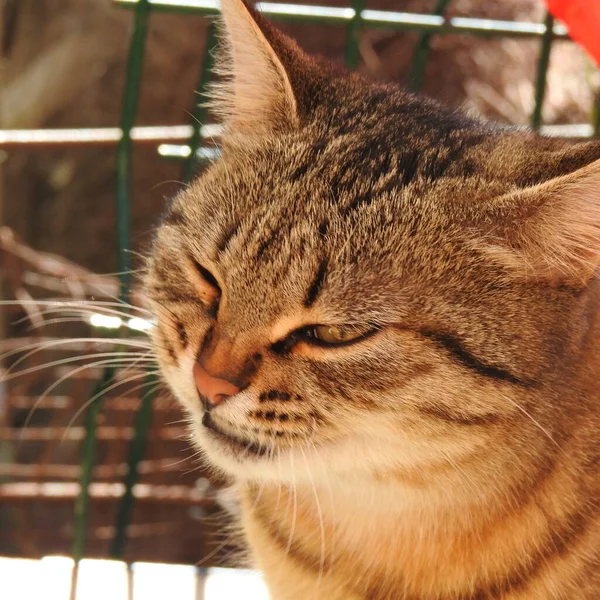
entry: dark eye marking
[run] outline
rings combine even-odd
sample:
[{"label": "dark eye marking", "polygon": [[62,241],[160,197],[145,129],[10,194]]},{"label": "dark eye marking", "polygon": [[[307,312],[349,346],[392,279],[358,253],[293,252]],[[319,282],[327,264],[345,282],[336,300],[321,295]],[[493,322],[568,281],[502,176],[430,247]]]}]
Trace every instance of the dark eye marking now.
[{"label": "dark eye marking", "polygon": [[216,279],[210,271],[209,271],[198,262],[194,259],[191,259],[192,263],[199,274],[205,282],[217,289],[220,295],[221,290],[219,285]]},{"label": "dark eye marking", "polygon": [[170,358],[173,363],[177,363],[177,355],[168,337],[164,331],[159,325],[157,329],[160,345],[164,351],[166,351]]},{"label": "dark eye marking", "polygon": [[328,259],[322,259],[318,267],[312,282],[307,291],[304,301],[305,308],[309,308],[313,306],[322,288],[327,271],[328,263]]},{"label": "dark eye marking", "polygon": [[427,329],[419,330],[420,335],[430,340],[447,351],[454,361],[471,370],[487,378],[503,381],[524,387],[531,387],[534,382],[517,377],[505,368],[485,363],[470,352],[459,338],[453,334],[437,332]]},{"label": "dark eye marking", "polygon": [[180,343],[184,350],[187,346],[188,342],[188,338],[187,333],[184,326],[182,322],[177,322],[176,327]]},{"label": "dark eye marking", "polygon": [[188,260],[187,271],[193,283],[199,298],[208,312],[209,317],[216,318],[222,291],[218,282],[214,275],[193,257],[188,255]]},{"label": "dark eye marking", "polygon": [[208,316],[213,319],[216,319],[218,312],[219,303],[219,299],[217,296],[217,298],[210,306],[208,310]]},{"label": "dark eye marking", "polygon": [[213,337],[214,332],[214,328],[215,327],[211,326],[206,333],[200,345],[200,346],[199,355],[209,347]]},{"label": "dark eye marking", "polygon": [[301,338],[296,330],[290,334],[283,339],[276,342],[271,346],[271,350],[276,354],[281,355],[287,355]]}]

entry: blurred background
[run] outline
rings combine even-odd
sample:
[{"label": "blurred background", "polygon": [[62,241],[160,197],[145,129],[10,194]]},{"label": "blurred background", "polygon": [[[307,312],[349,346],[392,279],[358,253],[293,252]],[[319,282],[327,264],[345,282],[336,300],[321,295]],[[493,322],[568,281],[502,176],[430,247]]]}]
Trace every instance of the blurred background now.
[{"label": "blurred background", "polygon": [[[216,6],[208,0],[154,1],[140,10],[137,0],[2,0],[0,4],[0,270],[3,305],[0,315],[0,556],[37,559],[52,554],[210,566],[236,563],[236,542],[226,528],[229,519],[219,503],[221,481],[212,480],[188,443],[183,417],[168,392],[159,386],[144,358],[148,322],[136,280],[162,208],[195,170],[201,170],[216,149],[210,127],[204,140],[193,126],[212,124],[211,116],[197,107],[210,63],[214,32],[209,23]],[[376,27],[342,12],[339,21],[279,19],[280,27],[308,50],[381,79],[391,80],[500,123],[540,126],[549,133],[581,137],[591,135],[598,122],[598,72],[591,59],[548,16],[542,0],[376,0],[348,2],[328,0],[320,5],[382,12]],[[146,33],[138,101],[131,89],[126,101],[138,109],[123,117],[125,84],[140,63],[128,62],[137,9],[138,37]],[[384,24],[399,13],[428,14],[431,33]],[[146,129],[135,135],[129,153],[128,118]],[[127,306],[119,301],[119,284],[130,287]],[[119,209],[123,231],[130,230],[129,240],[116,234]],[[454,25],[442,35],[435,28],[438,22]],[[185,159],[199,145],[197,160]]]}]

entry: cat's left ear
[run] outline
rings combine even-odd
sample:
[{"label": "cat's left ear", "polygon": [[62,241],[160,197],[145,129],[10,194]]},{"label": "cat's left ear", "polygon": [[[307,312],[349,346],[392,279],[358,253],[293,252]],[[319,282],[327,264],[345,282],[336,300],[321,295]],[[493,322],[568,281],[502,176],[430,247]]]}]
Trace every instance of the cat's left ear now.
[{"label": "cat's left ear", "polygon": [[271,133],[296,128],[300,118],[297,96],[291,78],[295,71],[302,68],[306,58],[296,45],[268,23],[242,0],[221,0],[221,6],[224,42],[217,70],[223,77],[223,82],[214,87],[212,105],[223,119],[227,133],[246,135]]},{"label": "cat's left ear", "polygon": [[497,199],[486,216],[488,226],[492,233],[493,243],[484,245],[485,253],[515,276],[546,281],[552,284],[582,287],[595,275],[600,265],[600,159],[572,173],[552,179],[546,182],[508,194]]}]

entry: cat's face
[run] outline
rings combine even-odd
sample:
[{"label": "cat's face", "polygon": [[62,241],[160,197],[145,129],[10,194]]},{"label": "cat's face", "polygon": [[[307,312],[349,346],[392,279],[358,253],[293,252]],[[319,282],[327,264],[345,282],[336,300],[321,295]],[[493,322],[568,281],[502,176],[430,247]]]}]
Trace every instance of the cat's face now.
[{"label": "cat's face", "polygon": [[[559,144],[540,147],[537,159],[524,157],[536,140],[487,129],[394,90],[345,79],[322,81],[326,99],[303,112],[289,80],[268,89],[270,79],[284,76],[268,64],[263,98],[276,98],[277,110],[250,104],[260,122],[260,109],[267,115],[258,129],[244,118],[244,99],[236,96],[230,129],[238,127],[220,160],[173,201],[157,234],[145,285],[157,323],[152,337],[164,376],[191,417],[194,437],[212,463],[239,477],[293,481],[297,477],[384,475],[397,469],[413,472],[473,454],[509,434],[522,402],[531,397],[568,346],[568,317],[582,287],[550,276],[530,277],[544,248],[523,225],[537,203],[521,190],[569,170],[565,156],[577,166],[590,162],[591,149],[571,155]],[[235,5],[229,18],[238,34],[250,17]],[[282,124],[281,105],[287,104],[296,117]],[[221,386],[213,400],[213,382]],[[291,62],[305,59],[297,53]]]}]

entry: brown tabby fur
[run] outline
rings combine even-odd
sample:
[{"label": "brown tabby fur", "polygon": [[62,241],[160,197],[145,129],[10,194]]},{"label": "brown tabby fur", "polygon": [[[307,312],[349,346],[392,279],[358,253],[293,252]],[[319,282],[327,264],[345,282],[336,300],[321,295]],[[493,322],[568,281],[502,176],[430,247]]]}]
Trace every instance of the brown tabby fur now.
[{"label": "brown tabby fur", "polygon": [[[482,123],[387,85],[373,84],[312,60],[238,0],[222,0],[228,50],[222,64],[228,78],[214,100],[226,118],[223,157],[172,202],[157,233],[146,284],[157,324],[153,335],[164,375],[190,416],[194,438],[211,463],[233,477],[241,500],[246,537],[275,600],[324,599],[485,600],[600,599],[600,546],[598,433],[600,429],[600,390],[596,379],[600,360],[599,284],[594,275],[600,260],[600,142],[572,143]],[[300,329],[313,324],[369,326],[375,333],[343,347],[321,347],[302,337]],[[191,371],[195,360],[211,374],[234,383],[242,390],[214,407],[198,394]]]}]

